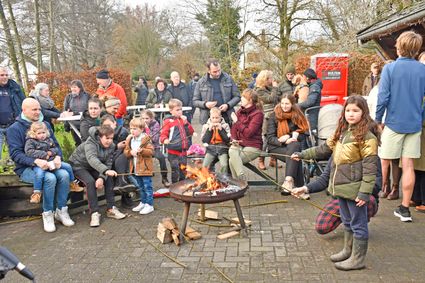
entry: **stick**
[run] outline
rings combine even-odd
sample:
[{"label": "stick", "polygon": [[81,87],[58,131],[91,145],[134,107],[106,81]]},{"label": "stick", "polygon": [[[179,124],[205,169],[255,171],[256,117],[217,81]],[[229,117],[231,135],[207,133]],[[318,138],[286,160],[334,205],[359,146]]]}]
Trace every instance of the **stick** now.
[{"label": "stick", "polygon": [[177,264],[184,268],[188,267],[186,265],[180,262],[176,259],[172,257],[153,244],[153,243],[148,240],[135,228],[135,230],[140,237],[149,244],[153,247],[159,252]]},{"label": "stick", "polygon": [[223,275],[221,276],[229,282],[232,283],[235,282],[230,278],[222,271],[215,265],[214,264],[213,262],[209,262],[210,265],[221,275]]}]

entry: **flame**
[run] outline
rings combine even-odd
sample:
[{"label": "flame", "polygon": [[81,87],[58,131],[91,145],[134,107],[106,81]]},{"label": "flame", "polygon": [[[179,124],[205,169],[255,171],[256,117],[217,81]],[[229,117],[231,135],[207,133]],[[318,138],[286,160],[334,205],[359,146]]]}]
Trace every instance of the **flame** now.
[{"label": "flame", "polygon": [[209,171],[207,167],[198,168],[190,166],[182,166],[182,170],[186,169],[186,176],[191,179],[192,179],[196,180],[195,181],[194,187],[202,185],[203,186],[203,190],[201,191],[211,191],[216,190],[224,186],[217,180],[214,174]]}]

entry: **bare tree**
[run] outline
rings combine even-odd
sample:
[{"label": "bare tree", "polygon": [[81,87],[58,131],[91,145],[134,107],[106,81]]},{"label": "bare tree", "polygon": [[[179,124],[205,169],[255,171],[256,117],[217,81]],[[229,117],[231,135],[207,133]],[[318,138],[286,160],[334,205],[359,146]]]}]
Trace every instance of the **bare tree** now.
[{"label": "bare tree", "polygon": [[15,77],[16,80],[22,85],[21,75],[20,72],[19,65],[16,53],[14,46],[13,38],[10,32],[10,28],[4,12],[2,1],[0,0],[0,21],[2,24],[5,35],[9,53],[9,58],[12,64],[13,69]]},{"label": "bare tree", "polygon": [[34,6],[35,26],[35,30],[36,46],[36,50],[37,64],[36,65],[39,72],[43,71],[42,55],[41,40],[40,17],[39,4],[39,0],[34,0]]},{"label": "bare tree", "polygon": [[23,85],[24,89],[27,89],[28,85],[28,74],[26,64],[26,62],[23,50],[21,40],[16,23],[12,7],[10,0],[6,0],[6,6],[7,4],[11,25],[12,25],[15,37],[16,45],[18,50],[19,58],[19,62],[22,70],[23,76]]}]

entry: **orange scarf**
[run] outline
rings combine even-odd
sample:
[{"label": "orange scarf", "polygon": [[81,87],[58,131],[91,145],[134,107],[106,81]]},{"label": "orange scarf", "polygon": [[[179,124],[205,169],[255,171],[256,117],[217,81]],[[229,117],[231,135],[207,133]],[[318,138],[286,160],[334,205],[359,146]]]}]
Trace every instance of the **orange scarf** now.
[{"label": "orange scarf", "polygon": [[307,119],[305,117],[302,113],[295,113],[295,111],[288,112],[284,112],[279,104],[277,105],[276,105],[274,110],[277,122],[278,122],[277,131],[277,136],[280,137],[282,136],[290,133],[290,130],[288,124],[288,120],[291,120],[298,128],[296,131],[300,133],[304,133],[304,132],[308,131],[309,126],[308,125]]}]

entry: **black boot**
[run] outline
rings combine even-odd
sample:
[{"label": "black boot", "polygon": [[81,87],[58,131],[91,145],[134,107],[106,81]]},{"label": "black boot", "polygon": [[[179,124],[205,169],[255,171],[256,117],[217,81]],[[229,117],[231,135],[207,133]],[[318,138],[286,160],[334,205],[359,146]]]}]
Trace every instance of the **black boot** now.
[{"label": "black boot", "polygon": [[347,259],[351,256],[352,251],[353,239],[353,233],[350,231],[345,230],[344,235],[344,246],[342,250],[338,253],[330,256],[331,261],[334,262],[338,262],[343,261]]},{"label": "black boot", "polygon": [[335,267],[340,270],[347,271],[352,270],[356,270],[365,268],[365,263],[364,263],[368,247],[368,240],[358,239],[354,238],[353,243],[352,252],[351,256],[347,260],[340,262],[335,263]]},{"label": "black boot", "polygon": [[130,193],[124,193],[122,194],[121,203],[121,207],[131,208],[135,206],[135,205],[134,201],[133,201]]},{"label": "black boot", "polygon": [[136,191],[136,186],[130,183],[128,183],[125,177],[126,176],[120,176],[116,178],[115,186],[113,189],[113,191],[117,194],[122,194]]}]

